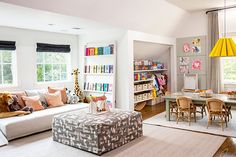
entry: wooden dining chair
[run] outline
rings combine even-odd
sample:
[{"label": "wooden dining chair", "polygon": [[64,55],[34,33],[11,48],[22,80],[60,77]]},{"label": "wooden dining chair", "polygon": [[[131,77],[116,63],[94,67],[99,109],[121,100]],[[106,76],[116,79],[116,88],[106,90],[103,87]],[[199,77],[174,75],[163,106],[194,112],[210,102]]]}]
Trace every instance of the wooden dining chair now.
[{"label": "wooden dining chair", "polygon": [[[176,101],[169,101],[170,109],[170,115],[175,114],[177,118],[178,110]],[[166,93],[165,91],[165,94],[166,96],[171,94],[171,93],[167,91]]]},{"label": "wooden dining chair", "polygon": [[208,117],[207,129],[211,123],[212,126],[212,122],[214,118],[215,120],[215,117],[219,117],[222,129],[223,132],[224,130],[224,124],[225,122],[227,128],[227,121],[228,113],[225,103],[221,100],[214,98],[209,98],[211,99],[207,99],[206,103],[207,107]]},{"label": "wooden dining chair", "polygon": [[[191,98],[183,96],[179,96],[181,97],[177,97],[176,101],[177,103],[178,112],[177,117],[177,125],[178,123],[180,118],[185,119],[183,118],[187,118],[190,126],[191,122],[192,114],[195,116],[193,117],[196,123],[196,107],[194,106]],[[186,113],[186,117],[185,115]]]}]

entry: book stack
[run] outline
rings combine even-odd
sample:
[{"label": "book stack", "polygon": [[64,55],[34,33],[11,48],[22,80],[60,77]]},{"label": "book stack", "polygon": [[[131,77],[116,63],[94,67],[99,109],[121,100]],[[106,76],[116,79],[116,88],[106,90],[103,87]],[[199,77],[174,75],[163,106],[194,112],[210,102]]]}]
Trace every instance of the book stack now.
[{"label": "book stack", "polygon": [[86,73],[113,73],[113,65],[86,65],[84,71]]},{"label": "book stack", "polygon": [[110,55],[114,53],[114,45],[112,44],[104,47],[87,47],[86,50],[86,54],[84,55],[89,56],[104,55]]},{"label": "book stack", "polygon": [[84,90],[93,91],[99,91],[108,92],[112,92],[112,84],[106,83],[91,83],[85,82],[84,85]]}]

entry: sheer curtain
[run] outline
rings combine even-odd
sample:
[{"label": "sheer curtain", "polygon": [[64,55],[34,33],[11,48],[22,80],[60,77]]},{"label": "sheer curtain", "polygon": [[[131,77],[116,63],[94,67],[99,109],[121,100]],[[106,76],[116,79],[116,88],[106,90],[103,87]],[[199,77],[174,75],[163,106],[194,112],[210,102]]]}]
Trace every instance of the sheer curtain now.
[{"label": "sheer curtain", "polygon": [[[212,58],[209,57],[208,63],[208,72],[209,70],[207,84],[208,84],[208,88],[212,89],[215,93],[218,93],[224,90],[224,87],[222,77],[222,72],[221,59],[216,57]],[[218,12],[209,12],[208,15],[208,52],[210,53],[212,49],[216,43],[219,38],[220,34],[219,27],[219,17]]]}]

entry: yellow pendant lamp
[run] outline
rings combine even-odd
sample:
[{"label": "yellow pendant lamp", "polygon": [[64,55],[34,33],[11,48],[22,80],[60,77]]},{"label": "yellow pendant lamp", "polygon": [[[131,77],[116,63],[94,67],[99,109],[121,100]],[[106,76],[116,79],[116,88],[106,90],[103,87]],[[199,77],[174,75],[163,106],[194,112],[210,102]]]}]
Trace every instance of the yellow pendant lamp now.
[{"label": "yellow pendant lamp", "polygon": [[224,0],[224,37],[219,39],[212,50],[209,56],[212,57],[229,57],[236,56],[236,45],[233,40],[234,39],[226,37],[226,0]]}]

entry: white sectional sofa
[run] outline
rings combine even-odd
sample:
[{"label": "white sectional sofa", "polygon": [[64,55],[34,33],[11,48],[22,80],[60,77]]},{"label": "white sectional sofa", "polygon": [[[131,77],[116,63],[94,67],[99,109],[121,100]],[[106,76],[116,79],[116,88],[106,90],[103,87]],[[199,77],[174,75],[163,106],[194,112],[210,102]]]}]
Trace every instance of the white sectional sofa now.
[{"label": "white sectional sofa", "polygon": [[0,129],[2,133],[6,138],[1,140],[7,140],[7,141],[11,140],[28,135],[39,132],[51,129],[52,125],[52,120],[54,116],[63,113],[68,112],[81,110],[88,111],[89,109],[89,105],[85,103],[80,103],[76,104],[68,104],[58,107],[45,109],[45,110],[36,111],[28,115],[8,118],[0,119]]}]

